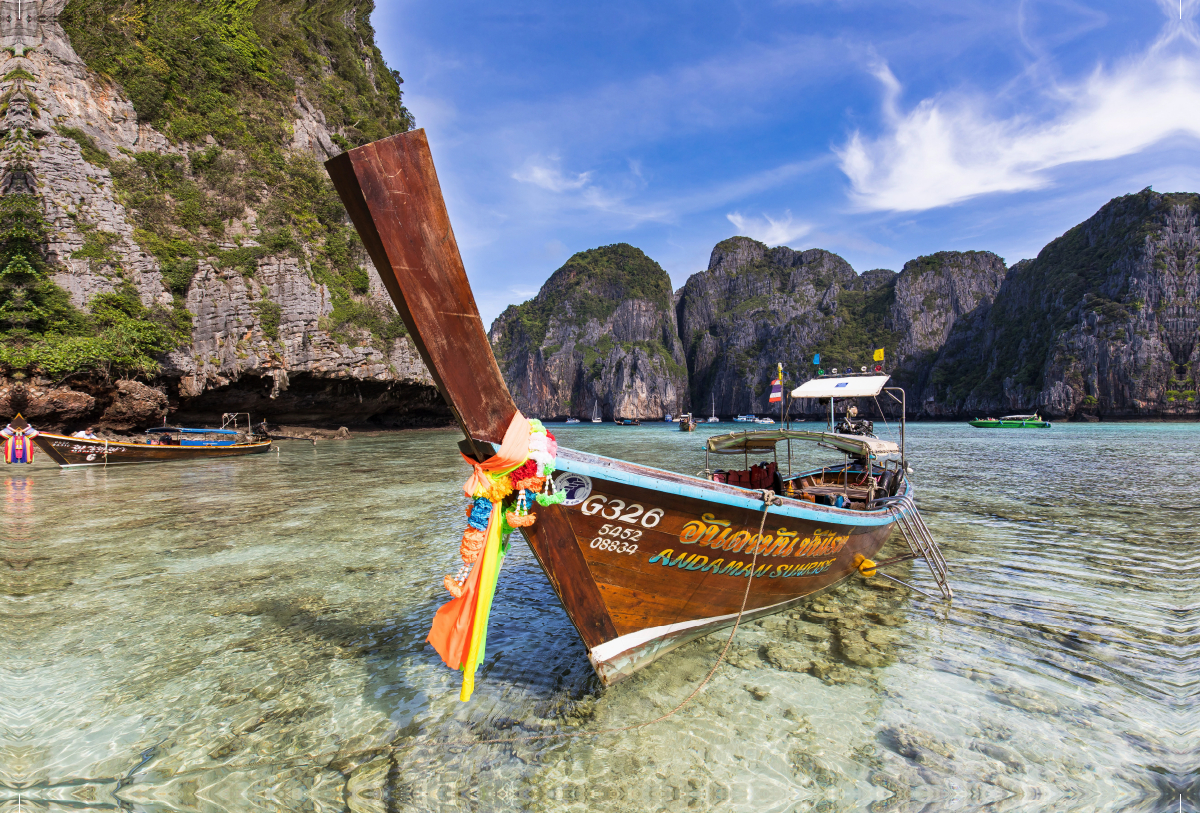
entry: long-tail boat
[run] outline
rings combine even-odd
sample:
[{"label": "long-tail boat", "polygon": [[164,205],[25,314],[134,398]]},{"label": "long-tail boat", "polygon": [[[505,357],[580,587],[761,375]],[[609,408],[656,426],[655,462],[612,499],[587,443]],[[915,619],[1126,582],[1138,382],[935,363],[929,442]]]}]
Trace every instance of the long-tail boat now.
[{"label": "long-tail boat", "polygon": [[[591,662],[604,685],[613,684],[685,642],[735,623],[749,582],[744,618],[779,612],[861,570],[865,572],[898,523],[916,555],[927,558],[946,596],[945,567],[916,511],[901,444],[835,433],[792,433],[777,428],[707,441],[711,452],[743,454],[747,472],[710,472],[698,477],[559,447],[552,484],[567,497],[562,503],[532,506],[537,522],[521,530],[587,648]],[[344,152],[325,165],[410,335],[465,437],[458,446],[468,458],[481,462],[492,457],[518,412],[494,357],[463,266],[424,132],[418,129]],[[846,454],[839,462],[823,468],[786,474],[750,462],[782,442],[818,442]],[[845,378],[808,382],[792,394],[804,398],[840,396]],[[883,391],[887,375],[850,388],[867,396]]]},{"label": "long-tail boat", "polygon": [[272,444],[270,438],[254,432],[247,419],[245,430],[232,425],[218,429],[171,427],[164,426],[145,430],[146,441],[118,440],[69,436],[47,432],[37,432],[31,439],[48,457],[64,469],[70,468],[237,457],[268,452]]}]

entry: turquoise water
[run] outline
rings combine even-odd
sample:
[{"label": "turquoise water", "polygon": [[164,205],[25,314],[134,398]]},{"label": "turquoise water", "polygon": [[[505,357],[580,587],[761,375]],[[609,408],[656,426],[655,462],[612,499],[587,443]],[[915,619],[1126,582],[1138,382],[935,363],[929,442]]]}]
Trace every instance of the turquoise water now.
[{"label": "turquoise water", "polygon": [[[628,733],[471,746],[473,740],[610,729],[657,717],[686,697],[716,659],[727,632],[693,643],[612,689],[600,690],[576,635],[527,547],[517,540],[501,574],[485,664],[470,704],[457,701],[458,679],[423,641],[433,612],[446,598],[440,577],[455,570],[466,473],[451,432],[416,432],[309,444],[282,442],[280,452],[245,460],[61,472],[46,462],[0,470],[2,624],[6,655],[0,662],[0,810],[33,810],[650,810],[1145,810],[1199,810],[1196,604],[1197,426],[1180,424],[1061,424],[1050,430],[988,431],[954,424],[910,426],[909,445],[921,510],[945,551],[957,596],[949,607],[878,580],[852,582],[796,611],[742,627],[727,662],[691,705],[664,722]],[[564,445],[691,473],[703,468],[702,438],[736,425],[702,425],[694,435],[657,425],[631,427],[553,426]],[[935,589],[921,562],[892,571],[925,590]]]}]

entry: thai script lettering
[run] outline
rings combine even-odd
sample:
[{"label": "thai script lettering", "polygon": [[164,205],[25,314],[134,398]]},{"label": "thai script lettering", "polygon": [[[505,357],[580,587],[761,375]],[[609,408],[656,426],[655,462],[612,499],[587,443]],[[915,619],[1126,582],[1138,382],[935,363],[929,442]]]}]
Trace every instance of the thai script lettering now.
[{"label": "thai script lettering", "polygon": [[837,531],[817,528],[808,536],[801,538],[799,532],[791,531],[784,527],[779,528],[772,533],[757,534],[745,529],[734,529],[729,521],[716,518],[713,514],[705,513],[700,520],[692,520],[685,525],[679,536],[679,542],[686,545],[695,544],[715,550],[724,550],[728,552],[774,556],[818,557],[836,553],[841,550],[849,539],[849,534],[841,534]]},{"label": "thai script lettering", "polygon": [[[722,558],[710,559],[707,555],[692,553],[675,553],[674,549],[667,548],[649,558],[649,564],[659,563],[667,567],[674,567],[684,570],[735,576],[748,576],[752,563],[732,560],[727,561]],[[754,573],[755,577],[781,578],[818,575],[828,570],[837,559],[829,559],[820,561],[779,565],[771,563],[756,565]]]}]

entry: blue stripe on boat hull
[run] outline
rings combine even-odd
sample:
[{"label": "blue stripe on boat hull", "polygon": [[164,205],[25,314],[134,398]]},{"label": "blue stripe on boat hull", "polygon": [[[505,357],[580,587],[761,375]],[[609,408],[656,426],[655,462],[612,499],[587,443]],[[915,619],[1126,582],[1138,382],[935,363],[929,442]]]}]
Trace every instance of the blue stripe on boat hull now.
[{"label": "blue stripe on boat hull", "polygon": [[[560,454],[556,463],[557,470],[569,472],[658,492],[669,493],[698,500],[752,510],[761,510],[763,503],[754,492],[747,492],[745,496],[706,486],[707,482],[694,477],[695,485],[676,481],[678,476],[664,471],[667,476],[660,479],[621,467],[620,461],[591,454],[586,456],[613,464],[595,463],[573,457],[579,452],[573,452],[569,455]],[[895,513],[881,510],[866,512],[821,508],[785,499],[784,505],[773,507],[770,513],[821,523],[832,523],[870,527],[888,525],[896,521]]]}]

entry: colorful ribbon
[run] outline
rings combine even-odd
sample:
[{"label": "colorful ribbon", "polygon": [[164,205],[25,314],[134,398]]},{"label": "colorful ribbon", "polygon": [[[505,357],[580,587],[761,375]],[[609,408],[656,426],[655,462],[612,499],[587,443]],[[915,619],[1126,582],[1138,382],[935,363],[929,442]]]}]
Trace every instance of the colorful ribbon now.
[{"label": "colorful ribbon", "polygon": [[464,485],[464,493],[473,499],[487,498],[492,504],[486,528],[483,550],[463,585],[462,593],[437,610],[427,639],[448,666],[464,672],[460,698],[464,703],[472,696],[475,673],[485,658],[488,621],[505,549],[504,541],[511,530],[505,522],[502,502],[512,491],[509,474],[524,465],[531,456],[531,433],[545,433],[539,424],[532,423],[517,411],[507,428],[501,448],[494,456],[481,463],[463,456],[472,466],[472,473]]}]

